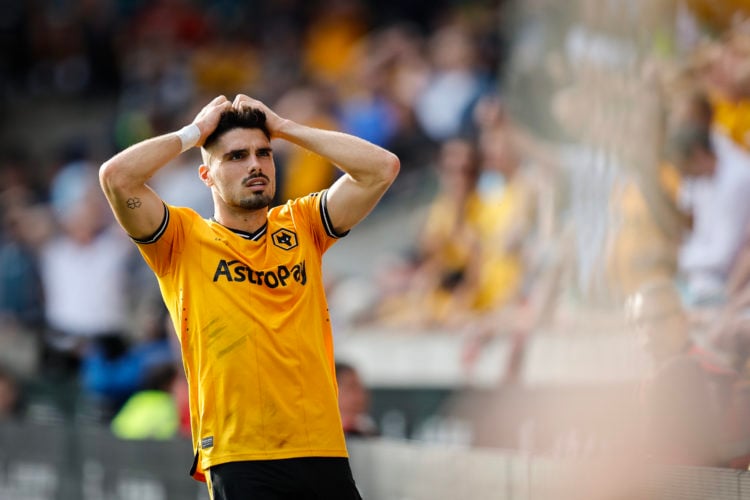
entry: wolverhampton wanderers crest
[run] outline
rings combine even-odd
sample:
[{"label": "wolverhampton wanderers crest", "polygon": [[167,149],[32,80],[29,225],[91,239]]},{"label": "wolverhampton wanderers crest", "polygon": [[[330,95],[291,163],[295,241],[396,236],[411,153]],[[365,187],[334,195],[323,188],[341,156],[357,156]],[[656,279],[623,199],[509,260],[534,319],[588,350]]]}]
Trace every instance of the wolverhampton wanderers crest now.
[{"label": "wolverhampton wanderers crest", "polygon": [[272,240],[274,245],[284,250],[290,250],[297,246],[297,238],[296,233],[286,228],[283,228],[278,230],[272,234]]}]

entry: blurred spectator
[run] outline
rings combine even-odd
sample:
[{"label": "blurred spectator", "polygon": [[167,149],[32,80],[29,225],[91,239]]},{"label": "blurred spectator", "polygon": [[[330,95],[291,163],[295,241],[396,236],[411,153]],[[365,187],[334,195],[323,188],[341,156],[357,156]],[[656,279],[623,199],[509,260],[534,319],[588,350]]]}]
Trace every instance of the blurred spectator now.
[{"label": "blurred spectator", "polygon": [[[391,83],[390,65],[395,54],[391,53],[392,48],[388,46],[388,37],[386,33],[375,33],[361,39],[355,48],[356,52],[346,79],[337,86],[338,113],[343,129],[347,132],[387,148],[398,131],[399,122],[397,105],[390,87]],[[377,46],[380,42],[386,46]]]},{"label": "blurred spectator", "polygon": [[179,428],[179,419],[177,407],[173,391],[178,375],[177,369],[173,363],[164,363],[152,366],[146,374],[146,380],[143,388],[130,397],[111,422],[112,432],[121,439],[142,439],[163,440],[172,439],[177,435]]},{"label": "blurred spectator", "polygon": [[0,249],[1,274],[0,285],[0,311],[7,319],[23,326],[33,328],[38,327],[42,321],[42,311],[43,297],[35,255],[36,230],[31,229],[36,222],[44,227],[44,223],[41,205],[34,204],[28,193],[19,188],[11,188],[0,193],[0,202],[3,216]]},{"label": "blurred spectator", "polygon": [[646,428],[644,446],[651,459],[659,463],[712,466],[723,465],[731,454],[727,425],[730,418],[732,387],[736,380],[736,373],[707,351],[699,347],[691,338],[689,324],[677,288],[670,281],[658,281],[645,286],[628,299],[627,312],[644,349],[648,352],[653,362],[651,375],[645,380],[642,390],[642,400]]},{"label": "blurred spectator", "polygon": [[48,230],[49,215],[45,206],[38,202],[28,185],[9,183],[0,192],[0,213],[2,217],[0,228],[0,324],[0,362],[20,374],[27,376],[35,374],[38,368],[39,346],[44,323],[43,310],[44,299],[36,254],[40,239]]},{"label": "blurred spectator", "polygon": [[108,2],[81,2],[74,5],[43,2],[21,12],[15,11],[9,19],[26,23],[24,33],[19,33],[16,40],[22,53],[28,50],[29,59],[25,81],[25,91],[35,95],[90,96],[101,93],[108,94],[117,89],[119,78],[116,66],[115,48],[117,29],[114,17],[115,13]]},{"label": "blurred spectator", "polygon": [[85,407],[84,413],[88,418],[98,421],[107,422],[112,418],[131,395],[146,385],[148,374],[152,368],[177,362],[176,349],[171,340],[170,329],[163,303],[154,303],[151,311],[141,311],[138,318],[142,320],[134,342],[122,337],[106,337],[88,347],[83,356],[81,370],[81,385],[83,392]]},{"label": "blurred spectator", "polygon": [[[473,312],[481,313],[500,308],[518,296],[521,291],[527,268],[525,258],[530,236],[536,229],[534,225],[535,219],[534,183],[529,175],[529,170],[509,127],[501,123],[488,126],[480,132],[480,146],[483,184],[479,256],[472,260],[476,291],[470,307]],[[486,182],[488,178],[496,178],[494,182]]]},{"label": "blurred spectator", "polygon": [[95,92],[105,94],[120,90],[121,76],[121,69],[118,65],[117,50],[119,27],[116,6],[111,2],[83,1],[78,4],[76,15],[82,31],[85,48],[84,54],[88,64],[90,88]]},{"label": "blurred spectator", "polygon": [[218,93],[229,95],[240,93],[259,84],[261,63],[260,59],[262,55],[253,47],[242,39],[235,39],[224,36],[210,43],[199,46],[192,54],[190,59],[191,67],[197,89],[201,94],[214,95]]},{"label": "blurred spectator", "polygon": [[99,188],[96,169],[87,161],[68,163],[56,176],[51,189],[52,205],[59,229],[42,244],[40,251],[40,270],[45,299],[45,317],[47,329],[45,333],[43,357],[43,370],[55,380],[77,378],[81,358],[90,342],[102,341],[108,349],[120,350],[129,328],[128,263],[134,254],[134,248],[120,228],[114,225]]},{"label": "blurred spectator", "polygon": [[702,85],[710,101],[713,113],[712,126],[716,132],[728,137],[737,144],[746,149],[750,149],[750,34],[739,32],[729,32],[723,40],[704,44],[695,50],[691,61],[697,73],[696,78],[698,84]]},{"label": "blurred spectator", "polygon": [[342,122],[357,134],[361,133],[395,152],[402,160],[402,171],[394,186],[397,189],[419,189],[439,144],[427,136],[417,119],[414,104],[430,78],[431,66],[425,51],[425,37],[412,25],[402,22],[383,27],[368,34],[359,44],[350,76],[355,83],[344,82],[339,88]]},{"label": "blurred spectator", "polygon": [[750,13],[750,6],[743,0],[725,0],[721,2],[715,2],[711,0],[685,0],[683,3],[702,26],[705,31],[716,33],[720,33],[730,28],[732,24],[738,18],[747,18]]},{"label": "blurred spectator", "polygon": [[136,12],[130,24],[131,35],[134,43],[153,46],[166,45],[179,46],[183,45],[191,47],[206,41],[212,34],[212,27],[209,22],[209,18],[194,2],[187,0],[157,0],[152,2],[142,3],[140,10]]},{"label": "blurred spectator", "polygon": [[512,372],[520,367],[519,361],[525,338],[554,308],[552,304],[558,282],[560,249],[553,241],[556,237],[553,218],[556,203],[547,172],[540,170],[526,150],[520,130],[496,103],[480,103],[478,109],[487,106],[482,117],[478,117],[482,168],[479,184],[479,192],[482,199],[482,212],[479,251],[472,262],[470,274],[474,280],[474,294],[467,310],[471,313],[465,317],[456,317],[454,323],[468,336],[461,355],[466,368],[471,370],[483,345],[497,335],[512,335],[514,347],[511,349],[507,376],[513,376]]},{"label": "blurred spectator", "polygon": [[[274,144],[279,150],[274,152],[279,158],[280,177],[277,201],[282,203],[320,190],[330,185],[339,171],[328,161],[301,148],[281,141]],[[309,85],[292,88],[281,97],[275,106],[283,115],[305,125],[327,129],[333,129],[338,127],[331,111],[330,98],[324,86]]]},{"label": "blurred spectator", "polygon": [[22,417],[22,398],[20,385],[14,376],[4,368],[0,367],[0,422]]},{"label": "blurred spectator", "polygon": [[458,23],[440,28],[431,35],[429,42],[429,52],[432,69],[425,87],[419,93],[414,104],[418,123],[431,139],[435,141],[445,140],[462,132],[467,117],[471,112],[472,107],[489,83],[486,76],[478,66],[476,48],[468,31]]},{"label": "blurred spectator", "polygon": [[429,205],[427,214],[414,250],[413,260],[404,267],[398,266],[388,272],[395,273],[394,280],[389,282],[379,314],[383,321],[420,327],[426,327],[444,324],[449,317],[463,311],[457,311],[450,306],[454,303],[468,303],[469,299],[459,301],[457,297],[471,292],[468,288],[466,272],[478,248],[479,228],[482,206],[476,188],[480,168],[477,146],[471,139],[455,138],[446,141],[441,145],[436,167],[438,176],[438,190]]},{"label": "blurred spectator", "polygon": [[338,388],[338,400],[342,423],[346,437],[365,437],[379,434],[377,427],[370,415],[370,396],[369,392],[362,382],[358,372],[353,365],[340,361],[335,364],[336,377]]},{"label": "blurred spectator", "polygon": [[612,183],[608,207],[610,219],[605,250],[606,282],[615,304],[619,304],[646,283],[659,279],[672,280],[676,275],[679,248],[689,229],[689,217],[678,203],[679,191],[683,182],[683,175],[677,167],[664,156],[664,123],[668,129],[672,127],[669,123],[696,120],[704,110],[693,97],[694,83],[680,82],[686,89],[672,82],[667,90],[663,90],[659,77],[662,69],[669,66],[647,59],[640,66],[637,73],[629,77],[610,75],[606,81],[614,87],[606,94],[612,102],[627,102],[628,110],[612,117],[612,124],[601,124],[608,127],[607,133],[615,133],[614,126],[619,126],[625,139],[616,138],[612,146],[601,151],[615,160],[610,162],[619,169]]},{"label": "blurred spectator", "polygon": [[307,27],[303,44],[303,53],[306,71],[313,81],[325,84],[333,83],[343,76],[348,70],[357,42],[362,38],[369,28],[366,14],[366,4],[358,0],[323,0],[318,7],[314,16]]},{"label": "blurred spectator", "polygon": [[726,301],[726,288],[732,268],[746,239],[748,224],[750,220],[750,199],[745,195],[750,187],[750,154],[722,134],[712,134],[708,124],[686,122],[679,125],[671,138],[671,144],[676,164],[686,176],[680,195],[680,203],[692,216],[692,228],[680,251],[679,271],[685,282],[686,299],[690,305],[703,305]]},{"label": "blurred spectator", "polygon": [[667,162],[651,166],[657,172],[640,174],[635,172],[619,181],[612,193],[612,205],[617,218],[617,225],[613,232],[607,255],[608,281],[616,292],[627,298],[645,283],[658,279],[672,280],[677,274],[677,264],[679,247],[688,229],[688,218],[678,205],[678,194],[683,178],[675,166]]}]

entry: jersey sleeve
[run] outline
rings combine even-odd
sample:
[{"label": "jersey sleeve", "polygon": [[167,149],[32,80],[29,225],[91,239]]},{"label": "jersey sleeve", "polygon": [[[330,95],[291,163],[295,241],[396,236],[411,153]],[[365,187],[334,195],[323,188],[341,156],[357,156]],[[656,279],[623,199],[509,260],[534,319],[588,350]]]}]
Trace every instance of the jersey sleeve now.
[{"label": "jersey sleeve", "polygon": [[167,275],[172,269],[177,256],[182,252],[186,233],[192,223],[186,210],[164,204],[164,217],[162,223],[154,234],[146,239],[131,238],[136,244],[145,261],[157,276]]},{"label": "jersey sleeve", "polygon": [[291,202],[290,208],[294,215],[295,219],[300,218],[301,220],[295,222],[302,222],[307,226],[321,253],[323,253],[328,249],[339,239],[347,235],[349,231],[342,233],[337,233],[333,227],[327,208],[327,190],[323,190],[297,199]]}]

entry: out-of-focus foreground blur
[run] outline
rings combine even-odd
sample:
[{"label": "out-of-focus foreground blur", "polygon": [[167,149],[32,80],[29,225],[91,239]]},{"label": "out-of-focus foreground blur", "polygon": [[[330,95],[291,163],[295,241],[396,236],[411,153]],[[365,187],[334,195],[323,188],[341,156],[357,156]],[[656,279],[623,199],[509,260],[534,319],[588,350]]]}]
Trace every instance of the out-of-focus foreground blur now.
[{"label": "out-of-focus foreground blur", "polygon": [[[337,357],[354,372],[339,388],[356,481],[368,499],[750,498],[750,216],[750,1],[744,0],[368,0],[263,1],[219,0],[38,0],[2,2],[0,41],[0,499],[128,499],[207,498],[205,487],[187,478],[191,459],[185,383],[173,335],[154,278],[109,212],[98,185],[97,166],[119,150],[147,137],[180,129],[211,97],[244,93],[263,100],[280,114],[303,123],[350,132],[392,150],[401,157],[401,175],[371,216],[329,251],[324,262]],[[334,166],[287,144],[275,144],[279,202],[327,187],[339,175]],[[201,156],[192,150],[159,172],[150,185],[167,201],[212,216],[212,197],[196,175]]]}]

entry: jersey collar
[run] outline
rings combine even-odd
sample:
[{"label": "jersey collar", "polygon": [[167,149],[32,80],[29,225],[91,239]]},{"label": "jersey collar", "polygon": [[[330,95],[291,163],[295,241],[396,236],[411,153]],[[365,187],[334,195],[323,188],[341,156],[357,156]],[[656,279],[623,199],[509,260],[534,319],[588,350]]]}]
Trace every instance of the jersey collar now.
[{"label": "jersey collar", "polygon": [[211,217],[210,220],[215,223],[221,225],[232,232],[245,239],[253,241],[258,241],[266,232],[268,224],[267,221],[260,228],[253,232],[249,232],[236,229],[225,226],[217,221],[214,217]]}]

